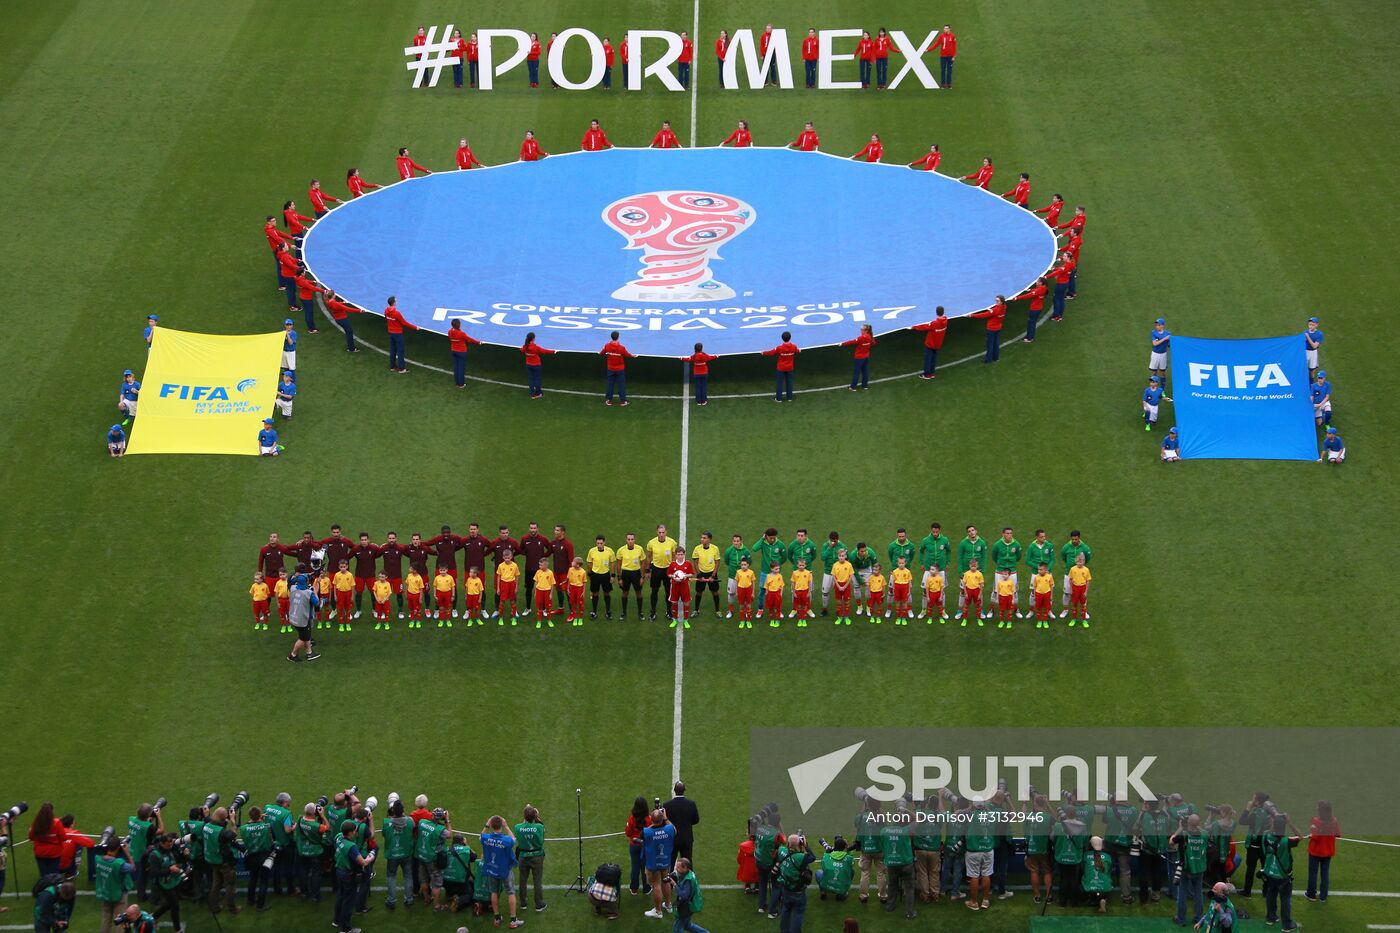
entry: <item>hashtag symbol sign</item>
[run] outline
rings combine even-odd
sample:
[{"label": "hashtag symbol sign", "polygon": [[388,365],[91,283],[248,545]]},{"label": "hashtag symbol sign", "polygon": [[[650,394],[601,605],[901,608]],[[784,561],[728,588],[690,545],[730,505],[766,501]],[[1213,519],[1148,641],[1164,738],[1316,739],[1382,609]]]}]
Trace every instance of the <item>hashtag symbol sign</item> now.
[{"label": "hashtag symbol sign", "polygon": [[408,46],[403,51],[410,60],[406,63],[407,70],[414,72],[413,88],[423,87],[425,73],[428,79],[427,85],[434,88],[440,79],[443,68],[455,64],[455,59],[450,53],[456,49],[456,44],[451,38],[455,24],[448,24],[441,32],[441,41],[437,40],[438,30],[436,26],[428,28],[423,46]]}]

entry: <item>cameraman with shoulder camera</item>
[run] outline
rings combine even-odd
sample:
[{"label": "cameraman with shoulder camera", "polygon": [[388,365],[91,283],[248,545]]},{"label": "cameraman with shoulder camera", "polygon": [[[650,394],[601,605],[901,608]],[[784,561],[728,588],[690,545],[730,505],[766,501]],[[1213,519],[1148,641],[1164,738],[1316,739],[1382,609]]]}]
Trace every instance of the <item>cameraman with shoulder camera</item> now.
[{"label": "cameraman with shoulder camera", "polygon": [[334,862],[337,879],[334,921],[341,933],[351,933],[360,875],[368,872],[373,856],[362,853],[356,841],[360,826],[355,820],[346,819],[341,822],[338,834],[335,839]]},{"label": "cameraman with shoulder camera", "polygon": [[57,880],[57,873],[51,873],[45,877],[55,879],[44,885],[35,896],[36,900],[33,915],[35,933],[58,933],[68,928],[76,901],[76,888],[72,882]]},{"label": "cameraman with shoulder camera", "polygon": [[[1298,929],[1299,925],[1293,921],[1291,903],[1293,884],[1293,850],[1301,840],[1301,834],[1293,824],[1286,813],[1274,812],[1271,823],[1261,840],[1263,885],[1266,905],[1266,924],[1270,925],[1281,920],[1281,930],[1285,933]],[[1291,828],[1292,834],[1287,834]]]},{"label": "cameraman with shoulder camera", "polygon": [[327,844],[330,840],[331,829],[324,815],[324,804],[308,803],[304,808],[302,817],[295,824],[293,834],[296,847],[300,877],[301,896],[319,904],[322,900],[321,889],[324,870],[323,863]]},{"label": "cameraman with shoulder camera", "polygon": [[810,866],[815,857],[808,849],[805,836],[799,831],[788,836],[785,844],[779,848],[774,868],[778,885],[781,905],[779,920],[779,933],[800,933],[804,920],[806,905],[806,887],[812,880]]},{"label": "cameraman with shoulder camera", "polygon": [[1188,901],[1192,904],[1193,913],[1189,923],[1193,925],[1200,921],[1204,913],[1203,892],[1202,884],[1206,868],[1210,839],[1202,825],[1200,815],[1194,812],[1181,821],[1170,841],[1177,854],[1176,876],[1173,880],[1176,891],[1176,913],[1175,922],[1179,925],[1187,925],[1187,907]]},{"label": "cameraman with shoulder camera", "polygon": [[1141,840],[1139,862],[1139,904],[1158,903],[1161,899],[1161,892],[1165,882],[1168,864],[1169,836],[1171,832],[1170,816],[1166,811],[1163,797],[1144,800],[1138,818],[1137,828]]},{"label": "cameraman with shoulder camera", "polygon": [[[236,887],[237,881],[235,868],[236,852],[241,847],[234,829],[229,826],[229,808],[218,807],[202,828],[204,858],[210,870],[210,885],[207,900],[210,911],[215,914],[220,912],[220,897],[222,893],[225,907],[230,914],[236,915],[241,912],[236,901]],[[234,805],[239,806],[239,799],[235,796]]]},{"label": "cameraman with shoulder camera", "polygon": [[171,922],[177,931],[183,929],[181,921],[179,887],[189,875],[188,853],[179,842],[179,835],[169,832],[160,835],[153,846],[148,850],[142,872],[154,885],[154,892],[159,894],[162,900],[160,906],[153,915],[157,920],[169,912]]},{"label": "cameraman with shoulder camera", "polygon": [[248,905],[260,912],[267,910],[266,900],[275,860],[273,851],[272,824],[265,816],[260,807],[254,806],[249,809],[247,821],[239,829],[239,836],[243,847],[244,863],[248,876],[246,900]]},{"label": "cameraman with shoulder camera", "polygon": [[146,875],[143,869],[145,854],[153,842],[155,837],[165,831],[161,811],[164,804],[164,797],[158,804],[142,803],[128,820],[128,851],[136,867],[135,874],[138,896],[142,900],[146,900],[148,893]]},{"label": "cameraman with shoulder camera", "polygon": [[1262,840],[1270,825],[1275,808],[1266,792],[1256,791],[1245,806],[1240,819],[1245,828],[1246,855],[1245,860],[1245,881],[1243,889],[1239,893],[1246,898],[1251,898],[1255,876],[1263,859]]},{"label": "cameraman with shoulder camera", "polygon": [[104,833],[99,847],[101,853],[94,862],[94,894],[101,907],[101,933],[110,933],[115,918],[125,910],[127,893],[133,888],[134,865],[124,843],[114,835],[110,827]]}]

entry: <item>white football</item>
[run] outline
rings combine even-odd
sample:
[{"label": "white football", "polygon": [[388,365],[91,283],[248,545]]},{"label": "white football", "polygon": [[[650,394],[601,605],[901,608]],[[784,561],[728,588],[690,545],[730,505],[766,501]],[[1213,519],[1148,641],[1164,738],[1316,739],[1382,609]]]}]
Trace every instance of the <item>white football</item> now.
[{"label": "white football", "polygon": [[683,571],[677,570],[672,575],[672,579],[678,582],[682,582],[687,578],[687,574]]}]

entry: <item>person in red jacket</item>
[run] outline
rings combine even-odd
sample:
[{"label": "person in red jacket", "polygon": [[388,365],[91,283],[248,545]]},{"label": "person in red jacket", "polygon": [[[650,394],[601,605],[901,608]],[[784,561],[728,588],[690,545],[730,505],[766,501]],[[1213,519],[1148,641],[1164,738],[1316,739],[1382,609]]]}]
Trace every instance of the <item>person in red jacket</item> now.
[{"label": "person in red jacket", "polygon": [[38,810],[28,832],[28,838],[32,844],[39,876],[58,872],[67,831],[61,822],[54,815],[54,808],[52,802],[45,802]]},{"label": "person in red jacket", "polygon": [[619,395],[621,406],[628,406],[625,373],[625,360],[635,357],[619,340],[619,331],[612,331],[608,341],[599,352],[607,360],[607,383],[605,405],[612,406],[615,388]]},{"label": "person in red jacket", "polygon": [[680,359],[691,364],[695,391],[695,398],[697,406],[704,406],[708,404],[708,391],[709,363],[715,361],[718,357],[704,352],[702,342],[696,342],[693,354]]},{"label": "person in red jacket", "polygon": [[720,144],[721,146],[732,143],[735,148],[743,148],[752,146],[752,137],[748,127],[748,123],[744,120],[739,120],[736,129]]},{"label": "person in red jacket", "polygon": [[924,368],[920,378],[927,379],[934,379],[938,352],[942,347],[947,331],[948,323],[943,306],[936,306],[934,319],[926,323],[914,325],[912,330],[925,333]]},{"label": "person in red jacket", "polygon": [[1005,199],[1009,199],[1017,206],[1028,209],[1028,202],[1031,188],[1029,174],[1024,172],[1019,175],[1018,182],[1014,188],[1001,196]]},{"label": "person in red jacket", "polygon": [[1051,320],[1057,322],[1063,319],[1066,297],[1071,276],[1078,263],[1070,252],[1062,252],[1060,260],[1060,264],[1048,272],[1045,277],[1054,281]]},{"label": "person in red jacket", "polygon": [[763,356],[776,356],[776,377],[775,400],[780,403],[793,400],[793,374],[795,366],[795,357],[801,351],[791,340],[791,333],[785,330],[782,335],[782,343],[770,349],[763,351]]},{"label": "person in red jacket", "polygon": [[314,218],[299,214],[296,209],[294,201],[288,200],[285,204],[282,212],[285,227],[299,249],[303,234],[310,224],[314,223]]},{"label": "person in red jacket", "polygon": [[622,71],[622,84],[625,90],[628,84],[629,62],[629,44],[624,34],[624,39],[618,48]]},{"label": "person in red jacket", "polygon": [[344,301],[333,290],[326,294],[325,305],[333,319],[342,329],[345,336],[347,352],[359,352],[355,345],[353,330],[349,315],[356,313],[362,313],[362,309]]},{"label": "person in red jacket", "polygon": [[315,294],[328,294],[327,290],[321,287],[307,273],[297,275],[293,280],[297,290],[297,296],[304,314],[308,333],[314,334],[318,332],[315,326]]},{"label": "person in red jacket", "polygon": [[347,187],[352,197],[357,198],[363,195],[366,191],[380,188],[381,186],[362,179],[357,168],[352,167],[347,172]]},{"label": "person in red jacket", "polygon": [[680,144],[672,129],[669,121],[663,121],[661,128],[655,135],[651,143],[651,147],[663,149],[670,148],[680,148]]},{"label": "person in red jacket", "polygon": [[932,172],[936,172],[941,161],[941,152],[937,144],[933,144],[930,148],[929,152],[907,165],[911,168],[925,170]]},{"label": "person in red jacket", "polygon": [[808,34],[804,39],[802,45],[802,55],[805,72],[805,85],[807,89],[815,89],[817,81],[817,67],[819,55],[819,43],[816,28],[809,28]]},{"label": "person in red jacket", "polygon": [[340,199],[330,195],[322,190],[319,179],[312,179],[309,186],[308,195],[316,219],[320,219],[330,210],[326,202],[340,203]]},{"label": "person in red jacket", "polygon": [[1067,231],[1063,236],[1067,237],[1069,245],[1063,248],[1071,252],[1075,265],[1071,270],[1067,289],[1066,298],[1073,300],[1077,295],[1077,267],[1079,260],[1079,251],[1086,219],[1084,206],[1076,206],[1074,217],[1064,224],[1060,225],[1055,229]]},{"label": "person in red jacket", "polygon": [[892,40],[886,29],[882,27],[877,32],[874,42],[874,55],[877,89],[884,90],[888,83],[888,59],[892,46]]},{"label": "person in red jacket", "polygon": [[390,296],[387,300],[387,306],[383,312],[390,341],[390,370],[402,374],[407,373],[405,357],[405,329],[415,331],[419,328],[405,319],[396,305],[396,297]]},{"label": "person in red jacket", "polygon": [[871,324],[862,324],[858,336],[842,343],[842,347],[854,347],[854,366],[849,388],[853,393],[859,389],[867,389],[869,380],[869,360],[872,348],[876,345],[876,340],[873,336],[873,330]]},{"label": "person in red jacket", "polygon": [[862,89],[868,89],[871,82],[873,65],[875,54],[875,46],[868,31],[863,31],[862,36],[857,45],[855,53],[859,63],[859,78]]},{"label": "person in red jacket", "polygon": [[651,888],[645,877],[644,830],[651,825],[650,809],[645,798],[640,796],[635,799],[632,809],[625,824],[624,833],[628,841],[631,866],[629,891],[634,895],[638,893],[640,887],[641,893],[649,895]]},{"label": "person in red jacket", "polygon": [[1042,208],[1034,209],[1034,213],[1039,214],[1044,214],[1047,225],[1053,228],[1057,226],[1064,205],[1063,196],[1057,193],[1052,196],[1051,202],[1046,206]]},{"label": "person in red jacket", "polygon": [[413,179],[415,170],[421,172],[425,175],[432,172],[411,159],[408,148],[404,147],[398,150],[396,165],[400,180]]},{"label": "person in red jacket", "polygon": [[539,346],[536,342],[536,336],[535,332],[528,332],[521,348],[524,357],[527,374],[527,387],[531,399],[537,399],[542,397],[542,356],[553,355],[556,351]]},{"label": "person in red jacket", "polygon": [[[548,61],[553,45],[558,37],[558,33],[551,33],[545,45],[544,54],[546,61]],[[553,78],[553,74],[551,71],[551,87],[555,89],[559,88],[557,81]]]},{"label": "person in red jacket", "polygon": [[939,86],[944,89],[950,89],[952,84],[954,59],[957,53],[956,37],[949,24],[945,24],[929,50],[938,51],[940,58],[940,71]]},{"label": "person in red jacket", "polygon": [[983,159],[981,167],[975,172],[961,177],[960,180],[973,180],[974,186],[986,190],[994,173],[994,169],[992,164],[992,160],[988,157]]},{"label": "person in red jacket", "polygon": [[883,155],[883,146],[877,133],[872,135],[870,140],[863,149],[851,157],[854,161],[863,158],[869,163],[876,163],[880,161]]},{"label": "person in red jacket", "polygon": [[530,37],[530,44],[527,56],[527,65],[529,77],[529,87],[538,88],[539,60],[541,53],[541,46],[537,33],[531,32]]},{"label": "person in red jacket", "polygon": [[605,150],[612,147],[600,125],[598,119],[593,119],[583,137],[581,149],[588,152]]},{"label": "person in red jacket", "polygon": [[477,37],[475,33],[471,33],[466,44],[465,50],[468,67],[468,81],[471,88],[477,88],[479,65],[479,46]]},{"label": "person in red jacket", "polygon": [[474,167],[484,167],[482,163],[476,158],[465,138],[459,139],[459,146],[456,152],[456,163],[459,170],[468,170]]},{"label": "person in red jacket", "polygon": [[691,79],[691,72],[694,55],[693,43],[685,30],[680,33],[681,39],[681,49],[677,61],[677,76],[683,88],[688,91]]},{"label": "person in red jacket", "polygon": [[[772,39],[773,23],[768,23],[760,37],[759,44],[759,56],[761,60],[766,59],[768,50]],[[776,58],[766,71],[764,79],[764,86],[778,85]]]},{"label": "person in red jacket", "polygon": [[279,288],[286,293],[289,311],[294,312],[297,308],[297,300],[294,280],[301,270],[301,263],[288,245],[284,243],[275,254],[278,265]]},{"label": "person in red jacket", "polygon": [[447,335],[449,339],[450,349],[453,359],[454,380],[457,388],[465,388],[465,375],[468,347],[472,345],[480,345],[481,341],[464,332],[461,319],[453,319]]},{"label": "person in red jacket", "polygon": [[610,90],[612,85],[612,70],[614,66],[616,53],[609,36],[604,35],[601,43],[604,56],[605,65],[601,83],[604,90]]},{"label": "person in red jacket", "polygon": [[788,148],[794,148],[804,152],[819,151],[819,138],[814,128],[813,122],[809,121],[804,124],[804,129],[799,135],[796,140],[788,144]]},{"label": "person in red jacket", "polygon": [[460,90],[463,86],[463,69],[467,48],[466,40],[462,36],[461,30],[455,30],[452,34],[452,40],[454,47],[449,55],[456,60],[452,66],[455,88]]},{"label": "person in red jacket", "polygon": [[986,320],[986,349],[984,357],[984,364],[996,363],[999,359],[1000,351],[1000,338],[1007,309],[1005,296],[997,295],[995,304],[988,309],[974,313],[971,317]]},{"label": "person in red jacket", "polygon": [[717,59],[717,68],[719,84],[721,88],[725,88],[724,66],[730,42],[730,37],[726,30],[721,30],[720,34],[715,43],[715,52]]},{"label": "person in red jacket", "polygon": [[1307,900],[1324,902],[1328,899],[1330,878],[1330,862],[1335,855],[1337,839],[1340,835],[1340,826],[1334,815],[1330,801],[1320,800],[1317,804],[1316,814],[1311,821],[1307,847],[1308,857],[1308,878],[1305,896]]},{"label": "person in red jacket", "polygon": [[1026,332],[1022,342],[1034,342],[1039,317],[1043,309],[1045,297],[1048,292],[1047,279],[1043,276],[1037,279],[1035,284],[1010,300],[1029,300],[1028,320]]},{"label": "person in red jacket", "polygon": [[548,153],[542,150],[538,143],[532,130],[527,130],[520,149],[520,161],[537,161],[548,156]]}]

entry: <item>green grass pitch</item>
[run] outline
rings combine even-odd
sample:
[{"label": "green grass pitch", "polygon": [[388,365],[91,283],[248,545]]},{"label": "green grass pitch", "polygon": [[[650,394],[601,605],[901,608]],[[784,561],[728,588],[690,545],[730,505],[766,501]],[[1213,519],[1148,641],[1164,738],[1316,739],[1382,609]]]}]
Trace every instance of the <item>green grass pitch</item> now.
[{"label": "green grass pitch", "polygon": [[[686,514],[681,516],[682,402],[644,399],[623,410],[558,392],[530,404],[523,389],[478,382],[459,393],[440,372],[392,376],[376,352],[347,357],[333,331],[303,341],[300,396],[283,458],[157,457],[110,462],[101,447],[121,369],[142,367],[141,327],[150,310],[176,328],[238,334],[277,329],[284,315],[259,226],[317,175],[337,194],[350,164],[376,182],[392,178],[392,151],[406,144],[426,166],[446,169],[461,135],[488,164],[512,159],[527,127],[551,150],[573,149],[594,115],[617,143],[642,144],[666,117],[687,137],[688,95],[527,91],[522,69],[491,94],[411,89],[399,47],[421,23],[623,32],[628,27],[691,29],[692,3],[520,0],[516,3],[16,1],[0,5],[0,201],[8,232],[0,297],[9,323],[0,440],[8,545],[0,798],[52,799],[90,829],[125,818],[137,801],[165,794],[177,806],[247,786],[257,802],[285,788],[302,802],[339,784],[430,795],[474,830],[487,815],[538,804],[553,835],[573,831],[575,787],[585,788],[585,833],[619,831],[633,795],[663,793],[671,778],[676,639],[662,624],[374,633],[327,637],[323,662],[292,668],[283,638],[250,630],[246,588],[267,531],[432,532],[441,524],[565,522],[576,542],[665,523],[751,538],[767,525],[886,543],[897,526],[1048,528],[1057,543],[1078,526],[1096,552],[1092,631],[863,627],[743,632],[704,616],[685,637],[681,771],[703,811],[696,856],[705,883],[729,883],[746,813],[750,726],[1079,725],[1394,726],[1395,576],[1388,567],[1398,498],[1391,298],[1400,292],[1391,186],[1400,125],[1400,7],[1375,0],[1056,4],[1033,0],[943,4],[700,0],[697,139],[713,145],[746,117],[760,145],[787,142],[812,118],[828,151],[852,153],[878,131],[892,161],[942,145],[945,172],[969,172],[989,153],[1003,182],[1028,169],[1039,205],[1055,190],[1091,211],[1077,302],[1032,347],[1009,341],[1001,364],[948,366],[934,382],[895,378],[864,393],[813,392],[782,408],[763,397],[719,400],[689,415]],[[1163,314],[1177,333],[1225,337],[1297,332],[1319,314],[1349,464],[1202,462],[1163,469],[1138,417],[1148,326]],[[708,51],[719,28],[761,27],[766,19],[790,28],[890,25],[916,34],[950,21],[961,39],[955,92],[719,92]],[[1400,900],[1350,897],[1309,905],[1297,897],[1296,917],[1312,930],[1400,921]],[[1399,891],[1396,850],[1345,845],[1332,875],[1339,891]],[[760,393],[772,385],[767,362],[739,359],[716,364],[713,394]],[[752,929],[752,904],[736,892],[714,891],[701,919],[712,930]],[[601,390],[599,360],[551,358],[545,389]],[[798,388],[838,385],[849,375],[846,355],[823,350],[800,357]],[[919,341],[904,333],[880,341],[873,376],[908,374],[920,365]],[[807,928],[832,930],[846,911],[874,930],[906,928],[874,909],[813,902]],[[308,929],[326,917],[284,904],[232,924],[241,929]],[[634,394],[678,395],[680,367],[651,361],[631,369]],[[473,375],[523,384],[518,352],[485,347],[471,357]],[[592,918],[559,891],[528,929],[581,930]],[[991,930],[1026,930],[1031,908],[1025,892],[976,920]],[[372,931],[448,929],[448,920],[377,911],[364,924]],[[409,358],[448,367],[445,340],[411,336]],[[547,881],[566,885],[575,873],[572,844],[550,850]],[[945,360],[978,353],[978,328],[954,323]],[[586,868],[627,854],[608,839],[587,844]],[[924,909],[918,928],[966,922],[945,906]],[[641,904],[625,896],[619,929],[645,929]],[[34,866],[23,849],[15,864],[27,888]],[[357,330],[382,346],[382,328],[367,318]],[[79,907],[82,929],[97,926],[91,901]],[[0,920],[22,924],[26,895]]]}]

